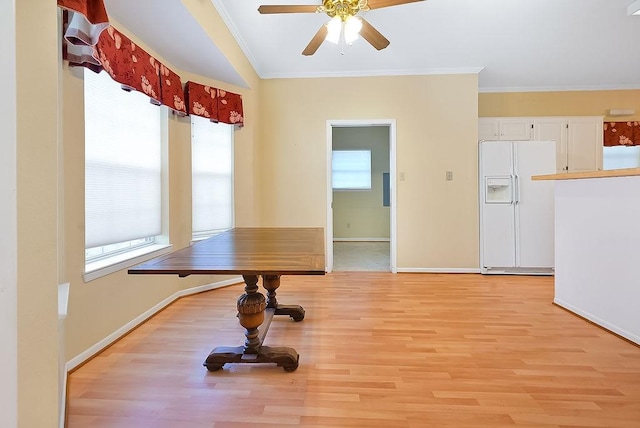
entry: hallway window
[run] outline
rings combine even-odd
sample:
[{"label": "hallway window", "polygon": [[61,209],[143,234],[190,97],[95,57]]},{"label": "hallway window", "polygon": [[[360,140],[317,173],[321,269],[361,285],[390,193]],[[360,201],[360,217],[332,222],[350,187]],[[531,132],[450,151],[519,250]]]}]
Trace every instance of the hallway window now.
[{"label": "hallway window", "polygon": [[332,188],[335,190],[371,190],[371,150],[334,150],[332,153]]},{"label": "hallway window", "polygon": [[192,114],[191,118],[192,142],[192,227],[194,240],[203,239],[232,228],[234,224],[233,199],[233,125],[212,122],[207,119]]}]

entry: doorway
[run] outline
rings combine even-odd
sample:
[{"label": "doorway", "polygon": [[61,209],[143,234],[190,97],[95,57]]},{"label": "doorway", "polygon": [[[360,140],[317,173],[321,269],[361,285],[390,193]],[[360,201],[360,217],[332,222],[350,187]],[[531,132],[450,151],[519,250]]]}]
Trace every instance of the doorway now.
[{"label": "doorway", "polygon": [[[366,263],[359,264],[357,256],[352,258],[348,270],[383,270],[397,273],[396,254],[396,124],[394,119],[380,120],[327,120],[327,191],[326,272],[332,272],[334,268],[335,255],[342,254],[350,247],[356,247],[352,255],[362,254],[365,248],[371,255]],[[370,188],[364,191],[338,190],[334,193],[333,150],[344,151],[369,151],[371,158],[371,181]],[[386,253],[386,268],[380,268],[373,259],[384,257]],[[367,138],[371,138],[372,143],[368,145]],[[380,150],[387,151],[380,155]]]}]

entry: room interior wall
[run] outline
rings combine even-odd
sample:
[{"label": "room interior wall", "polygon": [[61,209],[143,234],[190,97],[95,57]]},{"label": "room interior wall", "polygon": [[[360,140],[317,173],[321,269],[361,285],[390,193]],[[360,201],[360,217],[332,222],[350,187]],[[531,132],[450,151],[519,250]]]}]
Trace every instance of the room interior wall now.
[{"label": "room interior wall", "polygon": [[[331,79],[335,91],[325,91],[327,79],[297,79],[260,82],[248,61],[209,1],[182,0],[252,88],[228,88],[244,95],[246,126],[235,133],[236,225],[326,225],[325,122],[330,119],[396,118],[398,126],[398,169],[407,179],[398,182],[398,266],[408,268],[478,268],[477,174],[477,116],[582,115],[605,115],[608,108],[635,108],[638,113],[638,91],[601,91],[585,93],[477,94],[477,75]],[[84,284],[81,279],[84,258],[83,217],[84,195],[82,95],[82,79],[66,67],[59,71],[55,4],[42,0],[17,3],[17,46],[30,46],[19,51],[17,92],[24,101],[17,103],[18,175],[18,274],[19,396],[19,416],[22,426],[54,426],[57,420],[57,295],[58,271],[56,264],[58,243],[56,202],[58,174],[64,174],[64,270],[72,286],[69,313],[66,323],[67,357],[72,357],[176,290],[215,279],[209,278],[178,280],[174,278],[132,278],[121,272]],[[169,118],[170,147],[171,235],[177,245],[186,245],[190,232],[190,175],[184,170],[190,158],[189,128],[185,119]],[[63,125],[64,171],[58,170],[57,149],[57,76],[63,73]],[[448,169],[454,172],[454,180],[446,183],[443,176]]]},{"label": "room interior wall", "polygon": [[[397,249],[399,270],[477,270],[479,265],[478,230],[477,141],[478,98],[476,74],[416,76],[300,79],[276,79],[263,81],[261,87],[261,121],[258,152],[261,161],[270,166],[269,174],[261,174],[260,193],[263,224],[269,226],[303,226],[326,227],[327,203],[326,120],[397,119],[397,173],[406,179],[397,181]],[[446,171],[453,171],[453,181],[445,181]]]},{"label": "room interior wall", "polygon": [[348,127],[333,127],[332,145],[334,150],[371,150],[371,189],[362,191],[342,190],[333,190],[333,233],[334,239],[390,239],[390,208],[383,206],[383,173],[389,173],[389,126]]},{"label": "room interior wall", "polygon": [[[198,275],[182,278],[166,275],[128,275],[125,269],[85,283],[82,275],[84,271],[84,150],[83,73],[91,71],[69,67],[65,64],[63,68],[63,123],[65,203],[66,229],[65,233],[66,281],[70,282],[69,307],[65,324],[66,360],[73,359],[167,298],[184,289],[227,280],[238,277]],[[234,132],[235,194],[236,226],[253,225],[256,221],[254,194],[253,141],[257,103],[254,91],[188,73],[176,68],[120,24],[112,21],[113,25],[150,53],[179,74],[183,82],[190,80],[242,94],[247,126]],[[168,123],[169,184],[168,223],[170,241],[174,249],[185,247],[191,242],[191,137],[190,118],[169,114]],[[253,69],[243,71],[252,81],[257,81]]]},{"label": "room interior wall", "polygon": [[[524,92],[502,93],[479,93],[478,100],[479,117],[516,117],[539,116],[605,116],[604,121],[635,121],[640,120],[640,90],[630,90],[571,91],[557,92]],[[635,109],[635,115],[613,117],[608,115],[609,109]]]},{"label": "room interior wall", "polygon": [[17,372],[18,388],[17,393],[18,427],[55,427],[58,421],[58,321],[57,289],[58,281],[57,209],[58,197],[58,81],[59,71],[57,41],[57,8],[54,2],[38,0],[29,2],[15,2],[16,90],[17,99],[15,105],[16,130],[17,240],[17,347],[18,359]]}]

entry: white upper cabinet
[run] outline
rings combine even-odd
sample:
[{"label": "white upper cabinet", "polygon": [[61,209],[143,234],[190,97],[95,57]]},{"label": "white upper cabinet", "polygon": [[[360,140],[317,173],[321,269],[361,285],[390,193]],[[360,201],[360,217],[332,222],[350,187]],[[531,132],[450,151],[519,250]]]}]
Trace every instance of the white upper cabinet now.
[{"label": "white upper cabinet", "polygon": [[499,123],[497,119],[489,118],[480,118],[478,126],[478,140],[499,140],[500,131],[499,130]]},{"label": "white upper cabinet", "polygon": [[576,117],[568,120],[568,150],[567,157],[568,171],[590,171],[602,169],[603,139],[603,122],[601,117],[596,119],[587,117],[583,118]]},{"label": "white upper cabinet", "polygon": [[603,135],[603,116],[570,116],[568,117],[539,117],[505,118],[488,117],[479,118],[479,140],[537,140],[541,141],[552,140],[556,142],[556,154],[557,172],[593,171],[602,169]]},{"label": "white upper cabinet", "polygon": [[567,129],[568,121],[564,118],[551,118],[538,118],[534,119],[534,140],[544,141],[551,140],[556,142],[556,170],[558,173],[567,171],[568,169]]},{"label": "white upper cabinet", "polygon": [[532,124],[532,118],[480,118],[478,127],[479,133],[479,140],[503,140],[508,141],[531,140]]}]

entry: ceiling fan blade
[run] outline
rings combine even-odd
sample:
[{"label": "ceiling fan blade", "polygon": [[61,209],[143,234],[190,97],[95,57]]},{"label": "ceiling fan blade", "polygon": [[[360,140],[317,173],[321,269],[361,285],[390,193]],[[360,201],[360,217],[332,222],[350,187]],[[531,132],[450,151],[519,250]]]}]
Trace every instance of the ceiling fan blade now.
[{"label": "ceiling fan blade", "polygon": [[264,14],[292,13],[317,13],[317,6],[311,5],[261,5],[258,9],[259,13]]},{"label": "ceiling fan blade", "polygon": [[425,0],[368,0],[368,8],[372,10],[377,9],[399,5],[416,2],[423,1]]},{"label": "ceiling fan blade", "polygon": [[317,32],[304,50],[303,49],[302,55],[309,56],[314,54],[325,39],[328,32],[327,26],[325,23]]},{"label": "ceiling fan blade", "polygon": [[367,21],[361,17],[359,18],[362,22],[362,27],[359,34],[366,40],[375,48],[378,50],[381,50],[387,47],[391,42],[387,39]]}]

